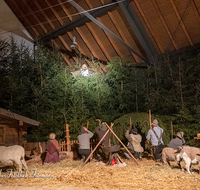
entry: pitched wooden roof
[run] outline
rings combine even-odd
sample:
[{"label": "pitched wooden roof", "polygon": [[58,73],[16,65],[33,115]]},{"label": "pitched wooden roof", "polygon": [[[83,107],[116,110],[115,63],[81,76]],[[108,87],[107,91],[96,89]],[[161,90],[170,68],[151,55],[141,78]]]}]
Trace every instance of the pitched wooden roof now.
[{"label": "pitched wooden roof", "polygon": [[8,120],[14,120],[23,121],[23,122],[33,126],[39,126],[40,121],[39,123],[38,121],[25,117],[20,115],[4,109],[0,108],[0,121],[3,120],[3,121]]},{"label": "pitched wooden roof", "polygon": [[[59,48],[64,56],[66,63],[73,68],[73,62],[77,60],[76,53],[82,54],[89,65],[93,63],[89,60],[92,56],[105,63],[117,56],[120,56],[131,59],[134,63],[146,61],[150,63],[155,59],[157,55],[167,52],[176,51],[186,47],[191,47],[200,42],[200,0],[169,0],[165,1],[157,0],[80,0],[73,1],[57,0],[4,0],[29,33],[34,40],[39,40],[45,42],[48,46],[52,43]],[[90,14],[105,27],[117,36],[116,38],[103,28],[99,27],[96,22],[91,21],[85,13]],[[76,52],[70,48],[74,35],[79,48]],[[79,11],[79,6],[87,12]],[[117,40],[117,37],[122,40]]]}]

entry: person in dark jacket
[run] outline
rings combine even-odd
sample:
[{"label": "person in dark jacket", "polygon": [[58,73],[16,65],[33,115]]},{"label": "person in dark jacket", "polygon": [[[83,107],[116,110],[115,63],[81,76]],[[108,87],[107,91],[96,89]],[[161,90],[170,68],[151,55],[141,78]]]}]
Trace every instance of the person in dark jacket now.
[{"label": "person in dark jacket", "polygon": [[[137,160],[138,157],[141,161],[142,159],[141,154],[144,150],[140,143],[141,143],[142,139],[141,135],[137,133],[137,128],[133,128],[133,129],[130,128],[126,131],[125,136],[128,140],[127,149],[128,147],[128,149],[133,155]],[[126,150],[125,149],[124,153],[127,158],[130,159],[130,155],[128,154]]]},{"label": "person in dark jacket", "polygon": [[168,147],[175,149],[179,150],[178,149],[178,147],[181,146],[185,145],[185,142],[186,144],[184,137],[183,139],[184,133],[182,132],[178,132],[176,136],[177,137],[173,139],[169,142]]},{"label": "person in dark jacket", "polygon": [[54,138],[56,137],[55,133],[51,133],[49,137],[51,139],[47,141],[47,145],[46,148],[47,152],[44,162],[47,163],[55,163],[59,162],[59,148],[58,141]]},{"label": "person in dark jacket", "polygon": [[[110,130],[107,135],[104,138],[100,145],[98,146],[97,151],[98,160],[100,161],[104,161],[106,162],[109,158],[109,152],[106,151],[106,148],[109,147],[109,142],[110,134]],[[108,129],[108,128],[105,123],[102,123],[102,124],[95,128],[95,132],[97,133],[99,140],[101,140],[103,136],[104,136]],[[112,123],[111,125],[113,125]]]},{"label": "person in dark jacket", "polygon": [[[79,146],[78,152],[80,155],[84,155],[85,157],[86,158],[82,161],[85,162],[91,153],[90,146],[90,138],[92,138],[93,134],[93,133],[88,130],[88,129],[84,127],[82,128],[81,129],[78,136]],[[87,161],[90,162],[90,159]]]}]

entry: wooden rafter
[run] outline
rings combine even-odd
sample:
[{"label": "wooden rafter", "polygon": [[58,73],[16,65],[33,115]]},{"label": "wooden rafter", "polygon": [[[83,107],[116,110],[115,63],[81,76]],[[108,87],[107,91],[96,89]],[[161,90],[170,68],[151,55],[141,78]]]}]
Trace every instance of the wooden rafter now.
[{"label": "wooden rafter", "polygon": [[25,123],[35,126],[39,126],[40,121],[39,123],[38,121],[25,117],[20,115],[12,112],[10,111],[8,111],[4,109],[0,108],[0,116],[3,117],[12,119],[25,122]]},{"label": "wooden rafter", "polygon": [[[98,44],[100,45],[101,49],[108,58],[108,60],[112,60],[111,59],[116,56],[112,56],[111,58],[111,56],[108,52],[104,44],[99,36],[100,35],[97,35],[93,27],[92,26],[93,23],[86,23],[86,24],[94,37]],[[122,54],[118,47],[119,47],[119,44],[116,44],[116,41],[112,38],[103,30],[102,31],[107,39],[110,45],[113,49],[117,56],[122,56]],[[89,0],[85,0],[85,1],[91,10],[92,7],[93,9],[93,5],[89,2],[87,1]],[[96,19],[99,20],[102,24],[103,22],[103,21],[100,17]],[[113,22],[111,20],[110,17],[109,18],[111,23]],[[105,14],[104,17],[106,16]],[[119,36],[119,33],[118,34]]]},{"label": "wooden rafter", "polygon": [[127,6],[126,8],[124,1],[122,4],[122,1],[119,5],[124,15],[130,26],[130,27],[137,39],[140,44],[140,45],[145,52],[148,58],[151,62],[155,60],[157,54],[153,45],[150,39],[141,23],[141,21],[139,20],[137,15],[134,9],[130,6]]},{"label": "wooden rafter", "polygon": [[35,27],[36,26],[32,26],[33,24],[27,19],[23,10],[23,9],[20,8],[18,4],[14,1],[13,2],[14,7],[18,10],[19,13],[20,11],[21,15],[28,24],[28,26],[25,26],[25,28],[30,27],[32,27],[30,28],[34,31],[36,38],[40,36],[40,35]]},{"label": "wooden rafter", "polygon": [[[28,11],[29,11],[40,27],[41,27],[45,34],[47,33],[47,30],[42,23],[38,17],[37,14],[35,14],[31,7],[32,6],[27,6]],[[25,0],[22,0],[24,4],[25,2],[26,4]]]},{"label": "wooden rafter", "polygon": [[41,13],[47,21],[47,22],[50,26],[53,31],[55,28],[54,24],[52,22],[49,18],[48,16],[44,11],[41,6],[37,1],[33,1],[37,7],[40,11]]},{"label": "wooden rafter", "polygon": [[183,30],[191,46],[193,45],[193,43],[185,26],[180,15],[176,6],[177,5],[175,5],[173,0],[170,0],[171,3],[174,11],[175,11],[175,13],[180,23],[182,28],[183,28]]},{"label": "wooden rafter", "polygon": [[164,48],[163,48],[161,43],[160,43],[158,39],[157,41],[156,35],[154,31],[150,25],[149,22],[142,9],[139,2],[137,1],[139,0],[135,0],[134,2],[138,10],[142,17],[145,22],[146,25],[149,30],[149,31],[153,37],[155,41],[157,46],[161,52],[162,53],[164,53]]},{"label": "wooden rafter", "polygon": [[[125,25],[123,21],[123,28],[120,27],[118,18],[120,18],[119,12],[116,9],[115,13],[113,12],[109,12],[108,14],[111,19],[116,27],[121,37],[125,42],[131,46],[131,42],[132,43],[136,44],[135,43],[131,38],[127,38],[130,37],[131,35],[127,29],[127,33],[130,35],[126,36],[124,32],[126,26]],[[138,60],[138,57],[133,54],[133,53],[129,51],[132,56],[134,61]],[[117,18],[116,16],[117,14]]]},{"label": "wooden rafter", "polygon": [[[85,23],[90,21],[89,17],[83,16],[82,17],[76,20],[75,20],[69,24],[60,28],[41,38],[40,41],[47,41],[58,36],[58,35],[62,35],[62,34],[72,30],[77,27],[84,25]],[[116,6],[116,4],[110,6],[100,9],[101,10],[96,10],[91,13],[94,17],[97,17],[103,14],[105,14],[105,12],[106,12],[111,9],[111,8]],[[68,11],[67,8],[64,7],[62,3],[61,5],[61,6],[65,12]],[[60,1],[56,0],[60,3],[61,3],[63,2],[59,0]],[[67,14],[65,15],[69,15],[71,14]],[[69,17],[70,19],[70,16]]]},{"label": "wooden rafter", "polygon": [[45,1],[55,16],[57,20],[58,20],[61,25],[62,27],[64,23],[63,21],[60,17],[55,9],[51,4],[50,1],[46,0]]},{"label": "wooden rafter", "polygon": [[[91,53],[92,54],[96,57],[98,57],[98,56],[94,50],[93,49],[91,45],[91,47],[87,47],[91,44],[90,43],[87,39],[88,38],[85,38],[84,34],[81,29],[77,27],[76,29],[78,32],[78,33],[82,39],[86,46]],[[61,3],[61,6],[66,15],[71,15],[70,13],[61,2],[60,0],[56,0],[60,3]],[[80,47],[79,46],[79,50],[81,54],[86,55],[85,49],[83,49]],[[91,60],[90,62],[87,58],[86,60],[87,64],[91,66]],[[68,33],[72,39],[73,36],[70,34],[72,33]],[[70,17],[69,18],[72,22],[72,17]],[[103,66],[104,70],[105,71],[106,71],[104,67]],[[92,52],[90,51],[91,49],[92,51]]]},{"label": "wooden rafter", "polygon": [[120,38],[114,33],[109,29],[106,27],[100,22],[96,19],[90,14],[84,10],[81,6],[78,5],[75,1],[72,0],[68,2],[75,7],[77,9],[78,9],[79,12],[84,12],[82,13],[86,16],[101,28],[107,33],[113,37],[113,38],[126,47],[128,48],[126,49],[129,49],[146,63],[149,65],[150,65],[150,62],[143,56],[137,52],[131,47],[127,44]]},{"label": "wooden rafter", "polygon": [[[55,26],[51,20],[50,20],[48,16],[42,9],[41,5],[36,1],[36,5],[40,10],[40,11],[45,18],[48,22],[50,26],[52,29],[52,31],[55,27]],[[65,42],[65,40],[61,37],[63,36],[58,36],[59,40],[62,42],[65,47],[65,48],[69,50],[70,48]],[[64,55],[64,58],[67,64],[73,69],[74,69],[74,68],[69,60],[68,61]],[[58,47],[58,46],[56,43],[55,45]]]},{"label": "wooden rafter", "polygon": [[[107,60],[111,60],[112,59],[108,52],[109,51],[105,51],[106,48],[104,46],[104,44],[103,44],[101,39],[99,38],[100,36],[96,34],[95,30],[94,29],[91,25],[92,24],[86,23],[86,25],[91,34],[99,46],[101,50],[107,59]],[[95,51],[93,50],[92,52],[94,56],[97,56]],[[86,39],[85,39],[85,40],[89,41]]]},{"label": "wooden rafter", "polygon": [[158,14],[161,21],[170,39],[175,49],[177,50],[178,48],[176,44],[170,31],[166,23],[160,10],[158,5],[155,0],[152,1],[155,8],[157,12],[157,14]]},{"label": "wooden rafter", "polygon": [[200,26],[200,13],[197,7],[195,2],[193,1],[192,0],[191,4],[193,8],[194,12],[196,16],[197,21],[198,20]]},{"label": "wooden rafter", "polygon": [[[68,65],[71,69],[72,68],[73,71],[75,71],[75,69],[71,62],[70,62],[69,58],[66,57],[66,54],[62,53],[61,54],[65,61]],[[59,48],[59,44],[56,44],[58,43],[54,40],[52,40],[56,47]],[[61,39],[62,39],[62,38],[61,37]]]},{"label": "wooden rafter", "polygon": [[[57,37],[61,39],[61,41],[65,47],[66,49],[70,49],[70,48],[63,38],[61,37],[63,36],[59,36]],[[59,20],[60,24],[64,24],[63,23],[61,19],[59,19],[59,15],[57,14],[55,14],[56,18]],[[82,48],[79,47],[78,51],[77,49],[76,51],[80,52],[80,54],[84,54]],[[61,7],[67,16],[68,14],[66,12],[66,8],[65,10],[63,6],[61,6]],[[72,40],[73,36],[72,37],[71,33],[66,33]],[[77,63],[78,61],[77,56],[75,56],[74,59]],[[88,62],[90,61],[86,60],[87,63],[90,64]],[[49,6],[51,7],[50,3]],[[58,3],[60,3],[59,1]],[[55,12],[54,10],[53,12]]]}]

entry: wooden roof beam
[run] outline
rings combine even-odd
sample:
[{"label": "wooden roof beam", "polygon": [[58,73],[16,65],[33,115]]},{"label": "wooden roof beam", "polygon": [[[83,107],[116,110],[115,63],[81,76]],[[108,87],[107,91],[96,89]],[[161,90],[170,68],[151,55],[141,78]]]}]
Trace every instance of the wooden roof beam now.
[{"label": "wooden roof beam", "polygon": [[[67,49],[71,49],[67,43],[66,43],[62,37],[63,36],[58,36],[58,37],[62,43],[65,47]],[[66,15],[70,15],[68,11],[65,9],[63,3],[62,5],[61,1],[58,0],[58,3],[61,3],[61,5],[62,8]],[[82,56],[84,54],[84,50],[83,49],[79,47],[80,48],[75,51],[79,52]],[[79,54],[74,54],[75,56],[73,57],[76,63],[77,62],[78,64],[78,60],[77,55]],[[90,65],[90,61],[86,59],[85,61],[86,61],[88,65]],[[73,36],[69,33],[68,34],[68,35],[72,40]],[[64,58],[67,63],[69,63],[69,62],[65,56]],[[55,12],[54,14],[58,20],[59,15],[55,15]],[[75,70],[75,68],[73,67],[74,69],[72,70]],[[50,3],[49,6],[51,7]],[[71,17],[70,20],[72,19]],[[59,22],[61,23],[60,20]],[[67,35],[67,32],[66,33]]]},{"label": "wooden roof beam", "polygon": [[159,8],[158,5],[155,0],[153,0],[153,4],[159,16],[159,18],[160,18],[163,25],[165,29],[166,30],[169,37],[175,49],[178,50],[178,48],[176,44],[170,31],[165,21]]},{"label": "wooden roof beam", "polygon": [[59,23],[63,26],[64,22],[63,24],[63,21],[58,14],[53,6],[51,5],[49,1],[45,0],[45,1],[55,16]]},{"label": "wooden roof beam", "polygon": [[141,7],[139,2],[136,0],[134,2],[136,6],[137,7],[139,12],[144,20],[146,25],[149,30],[149,31],[155,40],[155,42],[157,46],[161,53],[165,52],[164,51],[164,49],[163,49],[161,44],[158,39],[156,42],[157,37],[156,39],[156,35],[154,31],[149,23],[147,18],[144,13]]},{"label": "wooden roof beam", "polygon": [[[40,10],[40,11],[44,17],[48,22],[48,23],[52,29],[53,31],[55,27],[55,26],[51,20],[50,20],[48,16],[42,9],[41,5],[36,1],[35,0],[36,5]],[[68,51],[67,50],[65,54],[69,55],[70,58],[72,55],[71,51],[69,51],[70,47],[66,44],[62,37],[63,36],[58,36],[59,39],[63,44]],[[64,57],[64,58],[67,64],[73,69],[74,69],[74,68],[71,63],[71,62],[67,60],[65,56]],[[55,43],[55,42],[56,41],[52,42]]]},{"label": "wooden roof beam", "polygon": [[[87,22],[88,22],[91,20],[86,16],[83,17],[77,20],[72,22],[71,24],[64,26],[48,35],[45,36],[39,39],[39,41],[44,42],[63,34],[64,33],[66,33],[68,31],[74,30],[72,29],[80,26],[86,23]],[[90,14],[94,17],[97,17],[108,12],[111,9],[117,6],[117,4],[112,4],[114,5],[107,6],[98,10],[95,11]]]},{"label": "wooden roof beam", "polygon": [[188,33],[186,28],[182,20],[182,18],[179,13],[176,6],[175,5],[173,0],[170,0],[171,3],[177,17],[180,23],[187,38],[191,46],[193,46],[193,43],[189,35],[189,33]]},{"label": "wooden roof beam", "polygon": [[[38,36],[39,38],[39,34],[37,30],[33,25],[32,27],[33,24],[27,19],[25,15],[26,15],[23,10],[23,8],[22,10],[14,0],[13,3],[13,4],[18,11],[18,12],[22,13],[21,16],[21,18],[22,16],[27,23],[28,23],[28,27],[23,27],[26,29],[30,27],[34,32],[37,39]],[[17,14],[16,17],[19,17]]]},{"label": "wooden roof beam", "polygon": [[[76,29],[78,32],[78,33],[83,41],[90,52],[93,57],[94,55],[95,59],[99,60],[96,58],[98,57],[96,53],[92,47],[89,42],[80,28],[81,27],[77,27]],[[57,0],[60,4],[62,8],[66,15],[70,15],[70,13],[65,7],[61,0]],[[79,47],[79,50],[81,54],[82,56],[83,54],[86,55],[85,50],[84,48]],[[105,65],[106,63],[104,62],[103,64],[102,61],[100,61],[100,63],[104,71],[107,72],[107,68],[106,70]],[[85,59],[88,65],[91,66],[92,63],[93,65],[92,61],[89,60],[87,56],[87,59],[85,56]],[[72,16],[69,16],[70,20],[72,20]],[[70,34],[68,35],[72,38],[73,36]],[[90,49],[91,50],[93,51],[91,53]],[[87,24],[86,25],[87,27]]]},{"label": "wooden roof beam", "polygon": [[[35,14],[31,7],[32,6],[27,6],[28,11],[30,12],[33,17],[37,22],[44,32],[46,35],[47,31],[47,29],[43,26],[45,25],[40,23],[42,23],[38,17],[37,14]],[[25,1],[23,0],[23,1],[25,5]]]},{"label": "wooden roof beam", "polygon": [[41,13],[47,21],[50,26],[52,29],[53,31],[55,28],[55,26],[54,25],[47,15],[43,10],[43,9],[40,4],[36,1],[33,1],[38,8]]},{"label": "wooden roof beam", "polygon": [[[71,62],[70,61],[69,55],[67,54],[62,53],[61,51],[61,54],[65,61],[72,70],[75,71],[75,69]],[[54,42],[53,42],[58,49],[59,49],[59,45],[56,43],[57,42],[53,40]],[[66,55],[69,57],[67,59]],[[59,39],[62,40],[62,39],[63,38]]]},{"label": "wooden roof beam", "polygon": [[0,116],[6,117],[9,118],[16,120],[22,121],[28,124],[35,126],[39,126],[40,121],[39,123],[38,121],[25,117],[20,115],[4,109],[0,108]]},{"label": "wooden roof beam", "polygon": [[[119,3],[119,5],[125,16],[127,20],[130,25],[131,28],[141,45],[145,51],[147,55],[149,61],[151,62],[154,60],[155,60],[157,54],[155,49],[150,39],[138,17],[136,13],[132,7],[127,5],[128,0],[127,2],[124,3],[124,2]],[[121,0],[116,0],[119,1]]]},{"label": "wooden roof beam", "polygon": [[96,24],[106,32],[110,35],[116,40],[123,45],[128,49],[134,53],[136,55],[142,60],[146,63],[150,65],[150,62],[144,57],[137,52],[131,47],[127,44],[120,38],[114,33],[106,27],[100,22],[97,20],[90,14],[86,11],[80,6],[72,0],[68,2],[73,5],[79,12],[83,12],[84,16],[85,15]]}]

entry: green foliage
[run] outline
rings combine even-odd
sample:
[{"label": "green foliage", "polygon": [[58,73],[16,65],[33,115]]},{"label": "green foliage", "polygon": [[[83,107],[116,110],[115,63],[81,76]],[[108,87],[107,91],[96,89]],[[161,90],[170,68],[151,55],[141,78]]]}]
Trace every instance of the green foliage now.
[{"label": "green foliage", "polygon": [[[1,96],[0,103],[1,107],[33,119],[40,121],[40,126],[30,128],[26,137],[29,141],[47,141],[50,132],[55,132],[58,140],[65,140],[65,124],[69,124],[71,140],[77,139],[77,135],[82,126],[86,126],[88,120],[89,122],[89,130],[94,132],[95,127],[98,126],[97,118],[108,123],[114,122],[114,130],[121,140],[123,138],[131,117],[133,126],[137,127],[146,135],[149,129],[149,119],[147,111],[151,109],[153,114],[152,119],[157,118],[160,126],[164,129],[163,139],[166,145],[169,141],[171,136],[171,122],[173,123],[174,131],[174,138],[178,131],[184,131],[187,144],[194,145],[194,138],[200,129],[200,76],[199,55],[187,61],[178,56],[175,58],[169,55],[161,57],[152,66],[147,69],[139,69],[133,65],[131,61],[120,58],[115,58],[107,64],[108,73],[104,73],[98,60],[92,59],[92,67],[89,68],[97,74],[90,77],[77,76],[75,79],[71,73],[71,68],[65,65],[63,58],[56,48],[50,50],[38,44],[37,48],[33,53],[25,46],[23,42],[18,46],[12,37],[10,40],[0,41],[0,83],[1,87],[0,96]],[[86,62],[83,58],[77,57],[78,62],[74,65],[79,69],[81,65]]]},{"label": "green foliage", "polygon": [[[113,129],[114,131],[120,139],[123,139],[127,129],[130,127],[130,119],[131,117],[132,128],[137,127],[135,128],[142,130],[140,131],[146,135],[144,136],[146,136],[150,128],[149,115],[148,113],[128,113],[130,114],[126,114],[115,120],[114,119],[114,124]],[[166,145],[170,140],[170,123],[165,123],[163,120],[162,116],[156,115],[152,115],[152,121],[155,119],[157,119],[160,127],[163,128],[164,131],[163,136],[163,140]]]}]

